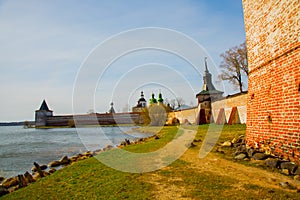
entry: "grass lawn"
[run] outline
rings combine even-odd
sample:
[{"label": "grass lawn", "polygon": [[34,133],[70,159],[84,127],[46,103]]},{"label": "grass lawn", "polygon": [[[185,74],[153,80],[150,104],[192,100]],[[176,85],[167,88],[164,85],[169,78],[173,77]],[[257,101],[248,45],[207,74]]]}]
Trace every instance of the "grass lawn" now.
[{"label": "grass lawn", "polygon": [[[170,165],[154,172],[140,173],[126,173],[115,170],[104,165],[95,158],[88,159],[75,163],[56,172],[50,176],[41,179],[27,187],[4,196],[0,199],[136,199],[248,199],[300,199],[300,194],[292,190],[281,188],[278,183],[281,181],[292,181],[290,177],[258,168],[250,165],[246,165],[241,162],[232,161],[231,149],[226,150],[225,155],[218,153],[214,150],[201,160],[198,156],[200,147],[208,129],[208,125],[200,126],[188,126],[183,128],[197,130],[197,134],[195,138],[199,141],[195,147],[191,147],[178,159]],[[142,153],[158,150],[164,146],[175,137],[182,134],[177,127],[165,127],[157,134],[159,139],[153,138],[146,142],[139,144],[126,146],[124,149],[131,152]],[[237,136],[245,134],[245,125],[232,125],[230,126],[224,126],[219,142],[224,142]],[[103,153],[109,154],[110,152]]]}]

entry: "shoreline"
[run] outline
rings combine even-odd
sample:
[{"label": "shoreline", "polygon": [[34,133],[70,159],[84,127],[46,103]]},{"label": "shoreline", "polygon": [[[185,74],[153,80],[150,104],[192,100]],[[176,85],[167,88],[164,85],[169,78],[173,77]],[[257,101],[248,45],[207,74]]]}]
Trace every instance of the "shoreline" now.
[{"label": "shoreline", "polygon": [[[240,135],[245,135],[245,126],[238,125],[224,126],[221,136],[216,147],[204,158],[199,159],[198,155],[209,127],[204,125],[202,126],[197,126],[197,133],[191,145],[181,157],[168,166],[155,171],[144,173],[130,173],[117,170],[107,166],[95,158],[85,159],[70,165],[35,183],[25,188],[4,196],[3,199],[64,199],[68,198],[81,199],[168,199],[176,199],[244,199],[248,197],[252,199],[299,199],[300,195],[296,187],[300,182],[293,181],[293,176],[287,176],[276,170],[266,168],[265,161],[247,158],[248,160],[238,160],[234,158],[233,154],[240,146],[236,144],[242,144]],[[127,151],[139,153],[145,153],[155,151],[163,147],[175,138],[177,132],[176,127],[165,127],[162,131],[143,141],[137,141],[138,145],[131,145],[124,147],[120,147]],[[107,151],[105,154],[110,157],[111,152]],[[232,141],[230,146],[228,141]]]},{"label": "shoreline", "polygon": [[138,144],[146,141],[152,138],[155,138],[155,132],[150,131],[146,132],[137,127],[133,130],[129,130],[131,131],[124,133],[129,135],[134,132],[134,133],[147,134],[153,134],[147,137],[137,138],[131,140],[126,138],[117,145],[106,145],[106,147],[94,150],[95,151],[87,151],[83,153],[75,153],[75,155],[69,157],[65,155],[61,157],[61,159],[51,161],[47,164],[41,164],[34,162],[31,170],[27,170],[24,174],[19,174],[16,176],[8,177],[4,177],[0,176],[0,198],[3,191],[7,194],[11,193],[21,188],[27,187],[32,183],[36,182],[40,178],[46,177],[62,169],[79,161],[87,159],[95,156],[101,153],[117,148],[122,148],[129,145],[134,144]]}]

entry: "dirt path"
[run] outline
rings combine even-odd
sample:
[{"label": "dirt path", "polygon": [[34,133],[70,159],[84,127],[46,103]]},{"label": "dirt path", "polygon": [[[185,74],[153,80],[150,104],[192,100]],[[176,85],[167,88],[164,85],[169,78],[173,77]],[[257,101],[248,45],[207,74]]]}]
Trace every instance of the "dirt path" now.
[{"label": "dirt path", "polygon": [[[290,177],[277,173],[272,172],[255,167],[248,166],[224,159],[214,153],[210,153],[204,158],[200,159],[198,155],[199,153],[199,147],[196,147],[189,149],[181,156],[180,160],[189,163],[188,165],[177,167],[170,166],[154,172],[146,174],[142,179],[156,186],[154,192],[154,199],[195,199],[186,194],[193,189],[189,185],[184,183],[182,173],[183,170],[196,172],[202,174],[212,174],[227,179],[233,179],[236,181],[231,186],[228,192],[230,193],[246,191],[245,185],[253,185],[257,186],[262,190],[266,190],[270,192],[274,192],[271,190],[277,190],[284,191],[295,194],[297,190],[287,187],[285,188],[279,185],[282,183],[287,182],[296,187],[300,187],[299,182],[295,181]],[[253,189],[253,193],[257,193],[258,196],[260,191]],[[162,173],[169,171],[171,173],[167,176]],[[182,172],[177,174],[177,170]],[[256,161],[260,163],[264,161]]]}]

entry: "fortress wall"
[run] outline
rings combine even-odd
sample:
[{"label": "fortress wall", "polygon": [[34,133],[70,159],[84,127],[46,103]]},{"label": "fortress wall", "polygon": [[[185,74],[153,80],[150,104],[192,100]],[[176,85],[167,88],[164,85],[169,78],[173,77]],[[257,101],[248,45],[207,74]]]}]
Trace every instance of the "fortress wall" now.
[{"label": "fortress wall", "polygon": [[248,95],[247,106],[247,125],[246,136],[247,144],[251,146],[260,145],[269,146],[272,154],[278,155],[295,162],[300,163],[300,47],[300,5],[299,0],[268,0],[264,1],[250,0],[243,0],[247,47],[248,51],[249,73]]},{"label": "fortress wall", "polygon": [[180,122],[180,124],[190,123],[192,124],[196,124],[197,116],[198,118],[199,111],[198,107],[194,107],[196,108],[188,109],[187,109],[179,111],[172,112],[174,117],[178,119]]},{"label": "fortress wall", "polygon": [[[212,108],[212,113],[213,121],[216,122],[220,112],[220,108],[225,110],[226,122],[228,122],[231,114],[233,110],[233,106],[237,108],[237,112],[239,119],[239,123],[243,123],[244,124],[246,123],[247,115],[247,93],[242,93],[244,94],[233,95],[218,101],[212,102],[211,106]],[[200,106],[199,104],[199,107],[192,108],[179,111],[175,111],[168,114],[169,122],[167,123],[171,123],[172,118],[176,118],[179,120],[181,124],[189,123],[193,124],[197,124],[197,120],[199,120]]]},{"label": "fortress wall", "polygon": [[216,122],[221,109],[223,108],[225,110],[226,122],[230,121],[229,120],[230,115],[232,111],[233,107],[237,107],[237,109],[240,121],[242,124],[246,123],[247,112],[247,105],[246,107],[247,101],[247,93],[242,94],[236,95],[235,95],[227,97],[222,100],[216,101],[211,103],[212,109],[212,114],[214,121],[215,122]]},{"label": "fortress wall", "polygon": [[96,125],[100,124],[101,125],[122,124],[132,124],[137,120],[139,119],[140,115],[139,113],[118,113],[116,114],[93,114],[79,115],[75,115],[57,116],[47,117],[46,124],[46,126],[68,126],[74,123],[74,118],[76,120],[76,124],[79,125]]}]

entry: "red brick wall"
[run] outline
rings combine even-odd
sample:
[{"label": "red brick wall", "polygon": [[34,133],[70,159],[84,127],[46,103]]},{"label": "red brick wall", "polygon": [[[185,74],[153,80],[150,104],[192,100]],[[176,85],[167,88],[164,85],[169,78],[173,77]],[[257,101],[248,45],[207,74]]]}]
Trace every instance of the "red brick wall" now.
[{"label": "red brick wall", "polygon": [[249,66],[249,77],[247,111],[247,126],[246,137],[248,145],[252,146],[256,144],[270,146],[273,154],[281,156],[300,163],[300,11],[300,0],[266,0],[262,1],[252,0],[243,0],[244,13]]}]

